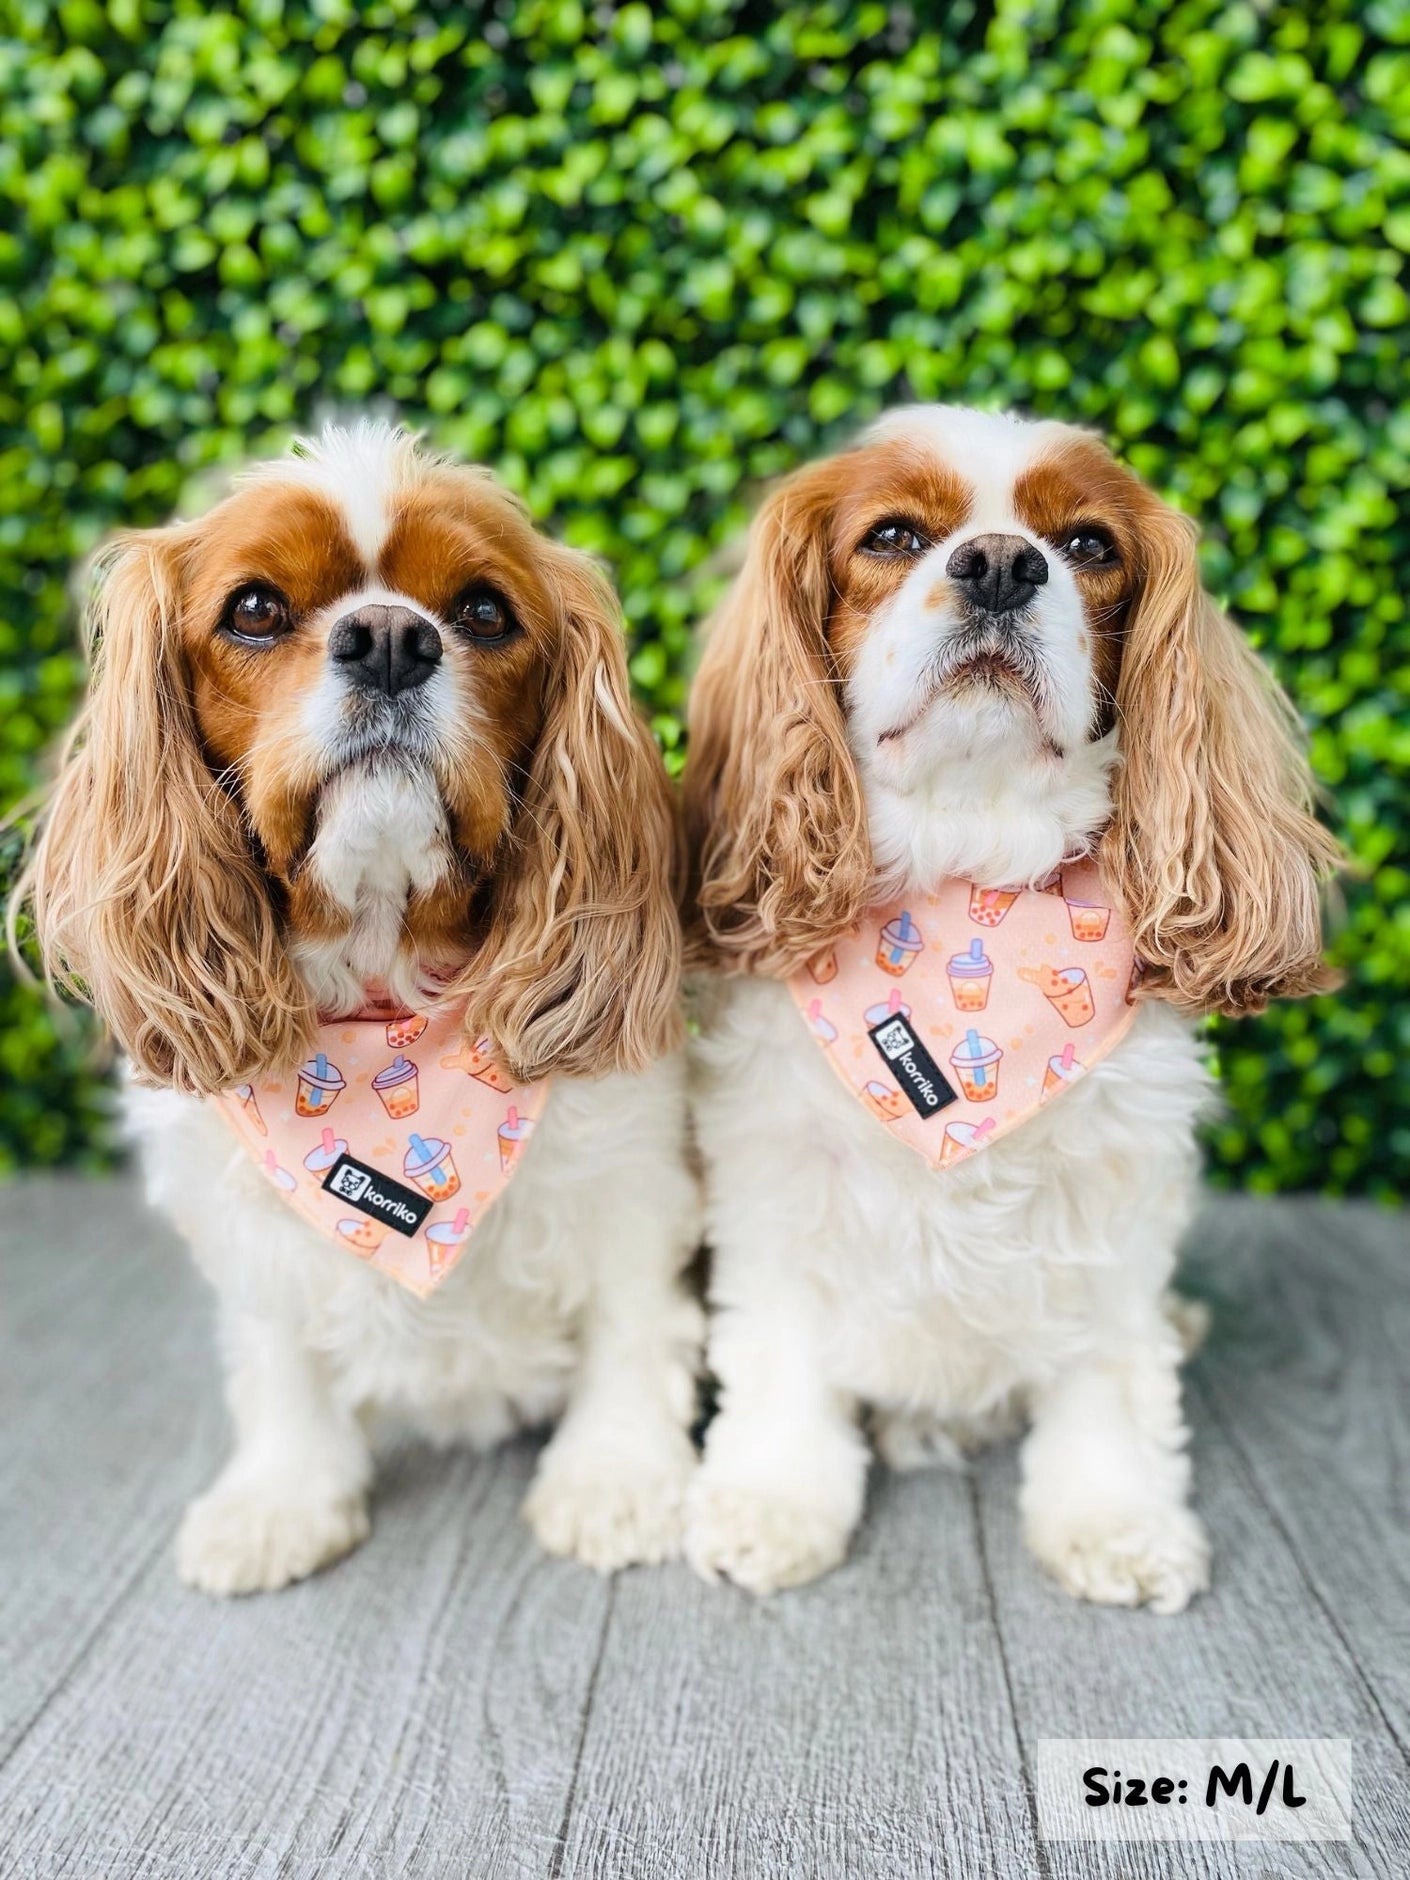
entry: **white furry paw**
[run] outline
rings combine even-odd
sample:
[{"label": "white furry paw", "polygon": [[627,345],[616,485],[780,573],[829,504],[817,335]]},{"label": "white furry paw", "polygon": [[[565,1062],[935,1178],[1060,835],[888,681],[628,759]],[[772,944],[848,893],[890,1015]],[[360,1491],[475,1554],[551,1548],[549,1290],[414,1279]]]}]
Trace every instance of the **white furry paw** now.
[{"label": "white furry paw", "polygon": [[675,1443],[649,1455],[612,1454],[610,1450],[576,1444],[558,1454],[551,1446],[545,1451],[522,1510],[541,1546],[550,1554],[575,1559],[606,1574],[635,1564],[658,1564],[679,1556],[684,1532],[687,1489],[697,1464],[694,1450],[683,1433]]},{"label": "white furry paw", "polygon": [[712,1581],[723,1576],[753,1594],[762,1595],[808,1583],[838,1566],[845,1557],[854,1522],[832,1505],[812,1504],[794,1495],[713,1477],[707,1467],[697,1478],[691,1494],[685,1545],[687,1560],[699,1575]]},{"label": "white furry paw", "polygon": [[330,1499],[302,1499],[292,1492],[253,1484],[242,1487],[218,1485],[189,1505],[178,1532],[176,1550],[178,1574],[185,1584],[210,1594],[229,1595],[276,1590],[312,1574],[347,1554],[367,1537],[370,1527],[366,1498],[361,1492]]},{"label": "white furry paw", "polygon": [[1147,1603],[1155,1614],[1170,1615],[1183,1610],[1193,1596],[1209,1588],[1210,1546],[1199,1518],[1182,1506],[1142,1513],[1113,1513],[1079,1522],[1054,1522],[1048,1532],[1036,1533],[1030,1523],[1029,1540],[1034,1553],[1070,1595],[1099,1603],[1131,1607]]}]

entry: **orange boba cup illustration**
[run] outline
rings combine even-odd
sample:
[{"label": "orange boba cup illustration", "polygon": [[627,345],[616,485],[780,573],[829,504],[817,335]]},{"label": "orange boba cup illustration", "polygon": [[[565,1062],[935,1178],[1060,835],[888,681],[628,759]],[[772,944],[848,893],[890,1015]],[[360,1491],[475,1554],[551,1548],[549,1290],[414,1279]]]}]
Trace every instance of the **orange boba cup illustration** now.
[{"label": "orange boba cup illustration", "polygon": [[977,884],[971,884],[969,904],[969,918],[976,924],[990,928],[997,927],[1003,920],[1019,896],[1019,891],[982,887]]},{"label": "orange boba cup illustration", "polygon": [[419,1077],[416,1065],[399,1053],[392,1063],[376,1074],[372,1080],[372,1087],[380,1099],[389,1117],[399,1119],[415,1113],[419,1106]]},{"label": "orange boba cup illustration", "polygon": [[862,1094],[863,1100],[869,1109],[884,1122],[894,1122],[906,1114],[906,1103],[899,1093],[879,1081],[869,1080],[863,1087]]},{"label": "orange boba cup illustration", "polygon": [[409,1139],[409,1147],[403,1163],[403,1174],[434,1202],[444,1201],[459,1191],[460,1181],[450,1144],[444,1140],[436,1138],[427,1139],[413,1133]]},{"label": "orange boba cup illustration", "polygon": [[385,1032],[388,1048],[399,1053],[416,1042],[426,1030],[429,1021],[426,1015],[415,1013],[406,1013],[387,1022]]},{"label": "orange boba cup illustration", "polygon": [[1048,1058],[1039,1101],[1044,1102],[1067,1087],[1084,1073],[1084,1067],[1076,1058],[1074,1044],[1070,1041],[1064,1045],[1060,1054],[1056,1054]]},{"label": "orange boba cup illustration", "polygon": [[1137,994],[1143,981],[1145,969],[1143,963],[1138,959],[1133,959],[1130,975],[1124,997],[1124,1002],[1129,1005],[1136,1003]]},{"label": "orange boba cup illustration", "polygon": [[368,1257],[381,1246],[385,1234],[370,1220],[359,1220],[347,1218],[338,1222],[336,1230],[341,1242],[363,1258]]},{"label": "orange boba cup illustration", "polygon": [[1073,940],[1089,943],[1099,942],[1105,938],[1111,917],[1111,908],[1096,904],[1080,902],[1068,899],[1066,903]]},{"label": "orange boba cup illustration", "polygon": [[345,1078],[324,1054],[320,1052],[299,1067],[295,1109],[298,1115],[306,1117],[319,1117],[327,1112],[345,1087]]},{"label": "orange boba cup illustration", "polygon": [[982,939],[974,939],[966,952],[951,956],[947,966],[947,975],[955,1008],[962,1012],[979,1012],[987,1006],[993,974],[993,963],[985,953]]},{"label": "orange boba cup illustration", "polygon": [[886,923],[880,930],[875,962],[882,970],[899,977],[909,970],[923,949],[924,941],[908,910],[902,911],[900,915]]},{"label": "orange boba cup illustration", "polygon": [[470,1051],[470,1060],[465,1066],[470,1075],[490,1088],[502,1093],[508,1093],[515,1087],[494,1058],[492,1043],[488,1035],[476,1040]]},{"label": "orange boba cup illustration", "polygon": [[488,1036],[482,1036],[473,1042],[464,1041],[456,1052],[442,1057],[439,1061],[442,1069],[459,1069],[491,1088],[502,1093],[511,1093],[515,1086],[494,1059],[492,1041]]},{"label": "orange boba cup illustration", "polygon": [[973,1154],[982,1147],[998,1126],[994,1117],[987,1117],[978,1124],[960,1121],[947,1124],[942,1142],[940,1167],[944,1168]]},{"label": "orange boba cup illustration", "polygon": [[1090,1022],[1096,1013],[1090,982],[1084,969],[1076,966],[1057,968],[1043,966],[1036,968],[1019,968],[1019,977],[1026,982],[1036,984],[1066,1023],[1075,1028]]},{"label": "orange boba cup illustration", "polygon": [[991,1039],[983,1036],[976,1030],[970,1029],[951,1055],[949,1060],[959,1079],[963,1096],[972,1103],[992,1101],[998,1095],[999,1065],[1003,1056],[1001,1048]]},{"label": "orange boba cup illustration", "polygon": [[806,969],[816,984],[822,985],[830,983],[837,975],[839,968],[835,948],[828,946],[806,960]]},{"label": "orange boba cup illustration", "polygon": [[507,1173],[517,1161],[534,1126],[533,1119],[523,1116],[515,1106],[509,1106],[505,1120],[499,1127],[497,1133],[502,1171]]},{"label": "orange boba cup illustration", "polygon": [[459,1248],[468,1237],[469,1209],[461,1208],[451,1221],[436,1223],[426,1229],[425,1237],[428,1245],[429,1272],[432,1279],[439,1278],[449,1265],[453,1264]]},{"label": "orange boba cup illustration", "polygon": [[268,1130],[261,1114],[253,1087],[248,1082],[234,1086],[233,1093],[240,1103],[251,1124],[262,1138],[268,1135]]}]

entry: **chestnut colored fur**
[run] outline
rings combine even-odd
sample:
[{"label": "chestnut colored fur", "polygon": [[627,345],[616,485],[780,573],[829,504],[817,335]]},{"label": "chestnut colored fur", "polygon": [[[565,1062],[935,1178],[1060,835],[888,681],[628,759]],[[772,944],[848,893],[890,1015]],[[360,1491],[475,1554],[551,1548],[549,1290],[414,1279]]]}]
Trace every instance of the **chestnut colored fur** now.
[{"label": "chestnut colored fur", "polygon": [[[1071,430],[1014,483],[1014,511],[1034,533],[1052,540],[1079,522],[1105,525],[1121,547],[1120,565],[1083,575],[1095,690],[1091,737],[1120,726],[1113,815],[1101,842],[1100,859],[1146,964],[1145,991],[1191,1013],[1244,1014],[1336,983],[1321,960],[1320,887],[1339,864],[1340,848],[1312,814],[1312,786],[1291,705],[1245,640],[1200,586],[1195,525],[1162,502],[1091,437]],[[725,972],[785,977],[857,919],[875,892],[862,790],[846,733],[846,684],[854,651],[906,571],[858,554],[866,528],[897,512],[921,519],[941,541],[966,520],[964,466],[945,466],[904,438],[880,437],[794,474],[766,501],[752,528],[744,568],[715,618],[692,694],[685,800],[691,874],[688,926],[693,956]]]},{"label": "chestnut colored fur", "polygon": [[[121,536],[100,558],[89,629],[91,696],[70,740],[24,884],[53,980],[94,1004],[144,1080],[199,1093],[287,1069],[304,1054],[316,1014],[291,957],[292,942],[335,937],[351,919],[304,870],[327,777],[324,748],[306,727],[338,599],[370,582],[408,596],[440,617],[470,580],[489,580],[510,600],[524,632],[492,652],[462,645],[450,625],[442,633],[461,708],[450,738],[429,754],[454,849],[448,873],[406,905],[404,948],[467,998],[467,1031],[492,1034],[515,1077],[639,1069],[676,1041],[680,940],[674,904],[676,835],[668,784],[652,739],[631,705],[619,618],[611,589],[586,558],[538,535],[522,506],[482,471],[459,469],[405,443],[385,538],[366,560],[337,504],[286,462],[257,470],[204,519]],[[276,584],[304,620],[277,650],[245,648],[215,631],[228,595],[251,580]]]}]

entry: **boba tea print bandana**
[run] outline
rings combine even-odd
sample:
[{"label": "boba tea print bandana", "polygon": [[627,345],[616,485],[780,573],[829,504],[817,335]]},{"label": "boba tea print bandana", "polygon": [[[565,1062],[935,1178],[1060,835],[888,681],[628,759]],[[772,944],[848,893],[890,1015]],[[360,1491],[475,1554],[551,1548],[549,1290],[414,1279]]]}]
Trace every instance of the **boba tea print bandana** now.
[{"label": "boba tea print bandana", "polygon": [[1132,1021],[1139,973],[1129,932],[1105,894],[1094,862],[1067,863],[1039,888],[1009,890],[952,879],[931,895],[914,895],[902,906],[878,909],[789,981],[793,998],[834,1069],[868,1110],[930,1163],[943,1169],[980,1151],[1057,1098],[1116,1045]]},{"label": "boba tea print bandana", "polygon": [[244,1085],[214,1099],[241,1144],[289,1206],[337,1244],[421,1296],[431,1293],[461,1258],[480,1220],[509,1181],[539,1114],[548,1084],[516,1086],[494,1060],[488,1040],[467,1041],[458,1010],[438,1010],[429,1015],[373,1008],[356,1018],[321,1024],[313,1054],[289,1076]]}]

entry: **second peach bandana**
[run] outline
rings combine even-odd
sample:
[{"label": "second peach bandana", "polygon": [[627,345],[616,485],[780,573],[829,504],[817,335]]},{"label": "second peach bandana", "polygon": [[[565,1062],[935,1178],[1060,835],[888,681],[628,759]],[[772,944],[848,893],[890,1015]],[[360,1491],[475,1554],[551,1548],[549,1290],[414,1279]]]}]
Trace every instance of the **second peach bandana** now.
[{"label": "second peach bandana", "polygon": [[422,1296],[431,1293],[461,1258],[479,1222],[509,1181],[538,1119],[548,1084],[516,1086],[494,1060],[488,1039],[468,1041],[458,1009],[439,1009],[427,1015],[375,1008],[357,1018],[321,1024],[312,1055],[289,1076],[242,1085],[214,1100],[240,1142],[287,1205],[345,1250]]},{"label": "second peach bandana", "polygon": [[872,1115],[932,1164],[944,1168],[983,1150],[1060,1095],[1114,1047],[1132,1023],[1138,969],[1129,932],[1105,893],[1095,863],[1084,860],[1065,865],[1040,888],[1011,890],[957,880],[872,914],[789,981],[796,1004],[835,1071]]}]

